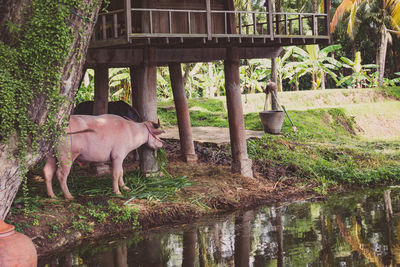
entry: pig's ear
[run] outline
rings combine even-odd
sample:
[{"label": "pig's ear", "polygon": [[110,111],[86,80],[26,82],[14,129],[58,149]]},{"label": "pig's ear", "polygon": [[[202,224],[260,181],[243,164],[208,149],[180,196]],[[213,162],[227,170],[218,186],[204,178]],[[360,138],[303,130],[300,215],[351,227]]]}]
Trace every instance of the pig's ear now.
[{"label": "pig's ear", "polygon": [[165,131],[160,129],[152,129],[152,133],[156,135],[161,135],[159,134],[165,133]]},{"label": "pig's ear", "polygon": [[158,129],[160,126],[160,121],[159,118],[157,123],[150,121],[150,122],[155,129]]}]

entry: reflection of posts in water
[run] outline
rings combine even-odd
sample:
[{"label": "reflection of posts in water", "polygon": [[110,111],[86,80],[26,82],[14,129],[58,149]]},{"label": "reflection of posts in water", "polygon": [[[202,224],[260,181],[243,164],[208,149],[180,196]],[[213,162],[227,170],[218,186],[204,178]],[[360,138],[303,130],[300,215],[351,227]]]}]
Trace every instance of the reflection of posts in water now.
[{"label": "reflection of posts in water", "polygon": [[385,210],[386,216],[386,221],[389,222],[390,222],[390,219],[393,214],[391,199],[390,193],[391,195],[391,190],[385,190],[384,193]]},{"label": "reflection of posts in water", "polygon": [[392,242],[391,223],[391,218],[393,214],[391,199],[391,191],[389,190],[385,190],[384,193],[385,212],[386,218],[386,228],[385,228],[388,241],[388,253],[383,259],[383,263],[387,266],[391,265],[395,266],[395,260],[393,256],[392,250],[393,246]]},{"label": "reflection of posts in water", "polygon": [[[329,265],[329,263],[335,262],[334,261],[334,255],[333,255],[329,245],[328,236],[326,233],[325,224],[325,220],[324,211],[322,207],[321,206],[320,214],[321,234],[321,238],[322,250],[321,250],[319,255],[320,259],[324,264]],[[327,218],[329,225],[330,220],[329,215]]]},{"label": "reflection of posts in water", "polygon": [[157,235],[152,235],[144,240],[143,245],[144,245],[144,249],[145,259],[143,260],[144,264],[143,266],[149,266],[153,267],[164,266],[161,256],[162,254],[162,249],[161,236],[156,234]]},{"label": "reflection of posts in water", "polygon": [[[53,261],[49,264],[47,266],[51,267],[55,266],[62,267],[72,267],[73,259],[73,257],[72,252],[70,252],[65,254],[58,259]],[[39,264],[40,266],[40,263]]]},{"label": "reflection of posts in water", "polygon": [[99,257],[98,258],[99,261],[98,266],[111,267],[128,267],[127,258],[127,249],[126,242],[121,242],[118,247],[115,248],[111,250],[109,250],[105,252]]},{"label": "reflection of posts in water", "polygon": [[277,222],[278,240],[278,267],[283,266],[283,228],[282,219],[281,208],[277,209]]},{"label": "reflection of posts in water", "polygon": [[245,211],[243,215],[235,219],[235,250],[234,255],[235,267],[245,267],[249,266],[250,250],[250,238],[251,222],[254,217],[254,211]]},{"label": "reflection of posts in water", "polygon": [[185,232],[184,231],[183,238],[183,256],[182,254],[183,259],[182,263],[182,267],[190,267],[195,266],[196,245],[196,231],[197,230],[193,229],[192,230]]},{"label": "reflection of posts in water", "polygon": [[204,234],[201,233],[199,229],[197,231],[198,240],[199,252],[199,263],[200,267],[202,267],[206,266],[207,262],[207,253],[205,239]]},{"label": "reflection of posts in water", "polygon": [[282,212],[280,207],[276,208],[275,207],[271,207],[270,212],[273,219],[272,223],[275,227],[277,234],[277,243],[278,247],[277,256],[277,266],[279,267],[283,266],[283,231],[282,216]]},{"label": "reflection of posts in water", "polygon": [[214,223],[216,224],[213,224],[211,232],[212,232],[213,238],[215,245],[215,264],[219,266],[220,265],[222,264],[222,235],[218,223]]}]

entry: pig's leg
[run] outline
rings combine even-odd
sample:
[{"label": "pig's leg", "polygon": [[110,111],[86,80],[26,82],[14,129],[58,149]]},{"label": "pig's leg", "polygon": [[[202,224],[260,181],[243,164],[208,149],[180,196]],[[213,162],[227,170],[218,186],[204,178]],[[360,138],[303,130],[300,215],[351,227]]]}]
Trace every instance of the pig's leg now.
[{"label": "pig's leg", "polygon": [[62,189],[64,196],[65,199],[73,199],[73,197],[70,193],[67,184],[67,179],[70,172],[71,167],[74,160],[78,155],[77,155],[71,159],[68,157],[62,161],[60,162],[60,166],[57,170],[57,177],[59,181],[61,189]]},{"label": "pig's leg", "polygon": [[55,156],[48,156],[46,163],[43,169],[43,171],[45,178],[46,187],[48,196],[52,198],[54,198],[56,197],[53,191],[52,186],[52,179],[54,175],[57,168],[56,161],[57,160],[53,157]]},{"label": "pig's leg", "polygon": [[112,162],[113,168],[113,192],[118,195],[122,194],[121,193],[119,188],[119,184],[124,190],[128,189],[130,189],[125,186],[124,187],[123,176],[123,169],[122,165],[123,161],[124,160],[119,157],[117,158],[113,158]]}]

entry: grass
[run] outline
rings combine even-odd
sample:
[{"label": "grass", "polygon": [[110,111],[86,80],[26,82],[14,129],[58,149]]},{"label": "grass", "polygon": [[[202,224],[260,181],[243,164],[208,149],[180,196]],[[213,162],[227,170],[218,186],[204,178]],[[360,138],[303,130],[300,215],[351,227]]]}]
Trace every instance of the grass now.
[{"label": "grass", "polygon": [[[248,142],[248,153],[253,160],[283,167],[289,170],[293,170],[292,175],[301,177],[306,181],[317,183],[316,191],[324,193],[329,186],[339,184],[368,185],[400,182],[400,140],[389,141],[379,140],[382,136],[373,139],[359,135],[355,118],[362,118],[370,116],[383,116],[387,118],[395,118],[400,110],[399,101],[357,103],[357,92],[350,91],[347,95],[352,98],[353,104],[335,108],[323,108],[300,110],[288,110],[289,114],[299,132],[293,132],[291,124],[286,116],[282,128],[282,134],[278,136],[266,135],[261,140],[252,140]],[[197,100],[189,99],[190,114],[192,126],[229,127],[226,112],[223,108],[223,101],[214,99],[206,100],[202,99]],[[245,115],[245,128],[251,130],[263,130],[257,111]],[[159,115],[172,125],[176,124],[174,109],[169,110],[161,108]],[[390,97],[400,99],[400,86],[380,89]],[[346,96],[347,91],[341,93]],[[167,120],[174,116],[174,120]],[[370,135],[374,134],[372,129]]]},{"label": "grass", "polygon": [[398,100],[400,100],[400,86],[396,86],[398,87],[387,87],[382,89],[380,89],[388,95],[397,99]]},{"label": "grass", "polygon": [[[192,126],[207,126],[224,127],[228,127],[228,121],[226,112],[222,101],[215,99],[203,99],[189,99],[188,104]],[[160,103],[158,107],[158,114],[160,121],[163,126],[172,126],[177,125],[177,119],[174,105],[172,100]]]},{"label": "grass", "polygon": [[[128,172],[124,174],[124,179],[126,186],[132,191],[122,191],[122,196],[121,197],[125,199],[130,198],[145,199],[149,201],[164,201],[168,200],[170,201],[175,199],[175,193],[182,188],[191,185],[186,176],[180,177],[174,177],[165,172],[164,172],[162,177],[146,177],[141,174],[140,171],[134,171],[132,172]],[[72,195],[84,195],[90,197],[101,196],[116,197],[112,190],[112,178],[109,174],[98,178],[78,176],[71,174],[69,180],[71,181],[68,185]]]}]

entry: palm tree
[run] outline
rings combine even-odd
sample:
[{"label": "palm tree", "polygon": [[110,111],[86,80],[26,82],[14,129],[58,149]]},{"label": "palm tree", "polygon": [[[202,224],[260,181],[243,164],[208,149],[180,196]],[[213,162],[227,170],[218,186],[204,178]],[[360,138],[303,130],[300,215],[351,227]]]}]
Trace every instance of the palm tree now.
[{"label": "palm tree", "polygon": [[[382,0],[377,4],[380,4],[380,16],[381,21],[380,30],[381,36],[379,48],[379,52],[377,62],[379,66],[379,73],[378,82],[382,86],[385,67],[387,44],[390,37],[389,33],[393,33],[400,34],[400,0]],[[341,18],[345,12],[350,12],[349,20],[347,30],[348,35],[351,36],[353,29],[357,11],[360,5],[369,0],[344,0],[338,7],[332,19],[331,24],[331,32],[334,32],[336,26]],[[392,28],[389,30],[385,23],[388,12],[390,15],[391,24]]]}]

